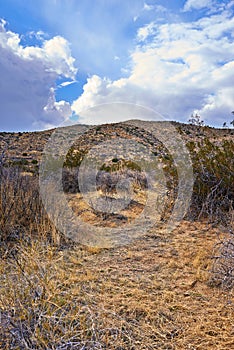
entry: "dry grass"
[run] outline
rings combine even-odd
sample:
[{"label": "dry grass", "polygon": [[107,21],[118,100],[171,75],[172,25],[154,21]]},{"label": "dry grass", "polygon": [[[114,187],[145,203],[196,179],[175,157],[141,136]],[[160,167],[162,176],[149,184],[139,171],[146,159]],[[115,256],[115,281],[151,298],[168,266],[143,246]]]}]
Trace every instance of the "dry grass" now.
[{"label": "dry grass", "polygon": [[[121,210],[118,214],[101,212],[95,210],[85,201],[81,193],[73,194],[68,194],[66,195],[69,205],[72,209],[75,214],[80,217],[82,221],[87,222],[95,226],[116,227],[123,226],[127,223],[128,224],[139,216],[143,210],[146,202],[146,195],[144,191],[139,191],[137,194],[126,207]],[[111,209],[111,202],[115,203],[117,199],[113,196],[104,196],[101,192],[99,198],[106,200],[107,204],[109,203],[108,209]]]},{"label": "dry grass", "polygon": [[204,223],[183,222],[177,230],[170,234],[161,230],[153,231],[127,247],[106,250],[76,246],[62,249],[39,239],[32,241],[30,245],[20,241],[17,252],[13,251],[7,256],[2,256],[0,265],[1,273],[1,292],[0,303],[2,331],[1,329],[2,349],[157,349],[231,349],[233,345],[233,326],[234,306],[233,292],[219,289],[209,284],[209,272],[211,264],[211,250],[217,238],[217,231]]}]

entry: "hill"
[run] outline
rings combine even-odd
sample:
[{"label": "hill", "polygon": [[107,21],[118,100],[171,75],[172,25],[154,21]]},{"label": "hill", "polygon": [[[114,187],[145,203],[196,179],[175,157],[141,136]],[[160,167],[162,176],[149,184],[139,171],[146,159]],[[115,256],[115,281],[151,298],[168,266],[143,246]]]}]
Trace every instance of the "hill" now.
[{"label": "hill", "polygon": [[[0,132],[0,150],[5,153],[6,158],[11,162],[21,165],[26,165],[29,167],[33,168],[30,163],[34,160],[38,161],[41,159],[41,155],[45,146],[55,129],[38,132]],[[234,131],[233,129],[218,129],[206,126],[204,127],[200,127],[193,125],[174,122],[170,122],[179,132],[185,141],[191,140],[196,141],[208,138],[218,144],[220,141],[233,139]],[[102,127],[98,126],[93,130],[99,129],[99,131],[109,129],[109,132],[119,132],[119,136],[123,135],[123,128],[125,127],[123,123],[116,124],[110,124],[102,125]],[[168,123],[156,122],[149,122],[153,124],[166,124]],[[96,136],[96,132],[94,131],[92,136]],[[79,129],[79,125],[77,125],[77,129]]]}]

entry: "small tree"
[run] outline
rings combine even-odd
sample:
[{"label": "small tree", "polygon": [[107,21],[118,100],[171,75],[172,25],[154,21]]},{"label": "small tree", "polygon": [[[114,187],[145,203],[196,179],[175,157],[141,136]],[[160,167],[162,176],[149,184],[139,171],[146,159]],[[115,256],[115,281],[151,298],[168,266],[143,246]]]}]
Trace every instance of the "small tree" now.
[{"label": "small tree", "polygon": [[189,120],[188,118],[188,122],[193,125],[200,126],[198,127],[203,126],[204,126],[204,122],[201,117],[201,116],[196,113],[197,114],[192,114],[190,118]]}]

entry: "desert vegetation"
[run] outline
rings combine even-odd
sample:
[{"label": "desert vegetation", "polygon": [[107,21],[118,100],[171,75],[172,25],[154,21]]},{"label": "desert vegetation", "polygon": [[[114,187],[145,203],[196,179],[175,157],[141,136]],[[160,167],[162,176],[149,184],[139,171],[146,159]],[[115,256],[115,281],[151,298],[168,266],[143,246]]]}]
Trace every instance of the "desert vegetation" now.
[{"label": "desert vegetation", "polygon": [[[234,147],[232,130],[217,130],[202,126],[175,124],[186,143],[193,163],[194,187],[191,204],[186,217],[172,233],[165,229],[164,220],[172,208],[178,182],[173,160],[162,145],[141,130],[126,130],[125,126],[98,127],[90,133],[90,140],[103,140],[107,137],[134,137],[149,147],[160,160],[167,180],[168,194],[165,216],[157,227],[152,227],[147,233],[126,246],[107,249],[80,245],[70,240],[57,230],[49,219],[41,201],[38,180],[38,164],[33,159],[39,163],[42,147],[50,133],[37,134],[37,149],[26,149],[27,142],[19,143],[16,151],[17,138],[28,139],[28,135],[1,135],[2,155],[0,159],[0,315],[0,348],[5,349],[119,349],[206,349],[229,350],[233,347],[234,285],[234,238],[233,234],[234,164]],[[87,137],[69,150],[63,167],[63,189],[67,196],[69,205],[77,205],[84,218],[93,224],[109,227],[127,223],[140,213],[143,207],[147,190],[147,181],[141,168],[134,162],[114,157],[100,167],[97,178],[97,189],[103,196],[114,199],[116,195],[116,185],[122,177],[132,179],[134,199],[122,215],[101,215],[93,209],[85,208],[77,181],[79,167],[89,148]],[[31,154],[27,165],[14,161],[14,151],[23,159]],[[18,148],[20,144],[25,145],[24,150]]]}]

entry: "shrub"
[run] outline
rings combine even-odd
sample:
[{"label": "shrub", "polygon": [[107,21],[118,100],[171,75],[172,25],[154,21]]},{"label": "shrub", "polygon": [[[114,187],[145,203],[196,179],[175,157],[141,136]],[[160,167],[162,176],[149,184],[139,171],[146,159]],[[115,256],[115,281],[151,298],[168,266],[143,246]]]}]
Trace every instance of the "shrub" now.
[{"label": "shrub", "polygon": [[111,172],[122,171],[125,169],[127,169],[140,172],[141,171],[141,167],[135,162],[130,160],[121,159],[113,158],[111,162],[104,163],[101,167],[100,170],[102,171]]},{"label": "shrub", "polygon": [[26,159],[18,159],[20,160],[16,160],[12,162],[13,165],[17,167],[22,167],[26,165],[28,165],[28,160]]},{"label": "shrub", "polygon": [[45,240],[49,239],[50,241],[57,242],[60,240],[60,235],[56,230],[49,220],[42,204],[39,193],[38,177],[34,176],[23,176],[21,173],[20,168],[14,167],[6,167],[0,166],[0,245],[2,249],[7,249],[7,246],[22,239],[29,242],[33,235],[38,237],[41,237]]},{"label": "shrub", "polygon": [[77,167],[64,167],[63,170],[62,176],[62,180],[63,188],[64,192],[69,193],[78,193],[79,191],[78,174],[79,168]]},{"label": "shrub", "polygon": [[191,209],[197,218],[207,217],[211,220],[209,221],[226,223],[230,212],[233,208],[234,192],[233,184],[234,182],[234,143],[231,141],[225,140],[218,146],[214,144],[206,137],[201,143],[189,142],[187,145],[190,151],[193,164],[194,175],[195,179]]},{"label": "shrub", "polygon": [[219,285],[226,288],[230,288],[234,287],[234,243],[233,220],[234,206],[233,208],[234,198],[234,145],[233,141],[224,140],[218,145],[213,144],[207,137],[201,143],[189,142],[187,145],[192,156],[195,179],[191,208],[194,217],[199,219],[206,218],[214,224],[222,224],[223,230],[229,232],[227,236],[222,237],[218,243],[214,248],[212,259],[213,263],[210,282],[215,285]]},{"label": "shrub", "polygon": [[71,147],[68,152],[66,156],[66,161],[65,159],[64,166],[67,167],[71,167],[69,168],[75,167],[79,167],[87,152],[86,150],[76,149],[74,148],[76,147]]},{"label": "shrub", "polygon": [[234,232],[231,228],[229,234],[224,238],[223,238],[215,245],[214,249],[213,258],[214,262],[212,268],[212,273],[210,283],[216,285],[220,286],[226,289],[234,288]]}]

